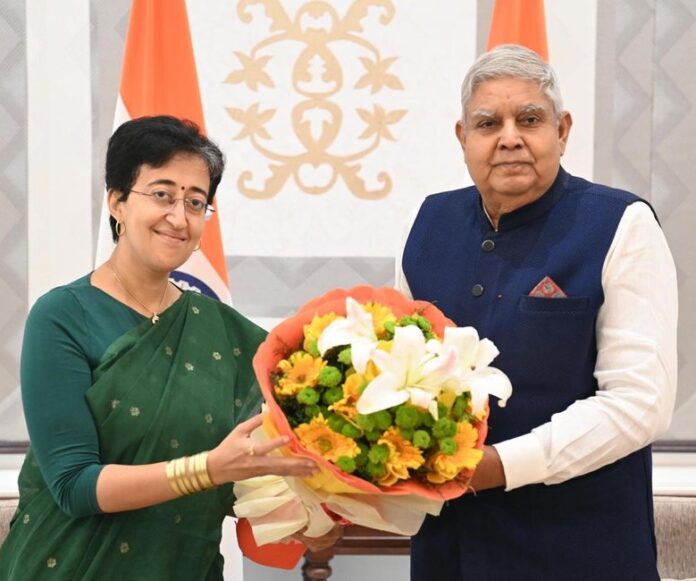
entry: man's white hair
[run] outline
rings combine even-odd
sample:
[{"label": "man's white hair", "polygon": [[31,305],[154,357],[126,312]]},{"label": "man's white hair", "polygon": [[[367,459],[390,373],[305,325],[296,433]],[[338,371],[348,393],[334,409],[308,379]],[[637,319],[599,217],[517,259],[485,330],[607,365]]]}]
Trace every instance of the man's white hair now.
[{"label": "man's white hair", "polygon": [[556,75],[552,67],[535,52],[523,46],[512,44],[503,44],[479,56],[467,73],[461,87],[462,121],[466,120],[467,106],[476,88],[484,82],[489,80],[509,77],[537,82],[544,94],[549,98],[552,103],[555,116],[558,122],[562,111],[562,99]]}]

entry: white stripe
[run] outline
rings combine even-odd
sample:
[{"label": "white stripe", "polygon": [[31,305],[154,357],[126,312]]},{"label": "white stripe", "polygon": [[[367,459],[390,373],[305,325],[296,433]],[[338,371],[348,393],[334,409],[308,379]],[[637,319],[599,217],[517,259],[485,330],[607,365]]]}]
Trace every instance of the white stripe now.
[{"label": "white stripe", "polygon": [[[112,237],[109,221],[109,211],[107,202],[106,191],[104,194],[99,223],[99,231],[97,239],[97,246],[95,260],[95,268],[108,260],[115,247]],[[117,100],[114,118],[114,130],[123,123],[131,119],[119,93]]]}]

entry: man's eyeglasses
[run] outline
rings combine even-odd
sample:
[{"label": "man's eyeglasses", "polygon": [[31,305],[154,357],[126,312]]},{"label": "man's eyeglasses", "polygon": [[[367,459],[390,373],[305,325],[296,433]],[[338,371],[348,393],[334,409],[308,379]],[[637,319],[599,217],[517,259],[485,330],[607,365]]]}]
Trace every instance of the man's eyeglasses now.
[{"label": "man's eyeglasses", "polygon": [[143,192],[131,189],[130,192],[140,195],[149,197],[156,205],[164,210],[170,211],[173,210],[177,202],[181,201],[184,205],[186,213],[194,217],[202,217],[209,218],[216,211],[203,197],[190,197],[176,198],[173,192],[167,190],[160,187],[150,192]]}]

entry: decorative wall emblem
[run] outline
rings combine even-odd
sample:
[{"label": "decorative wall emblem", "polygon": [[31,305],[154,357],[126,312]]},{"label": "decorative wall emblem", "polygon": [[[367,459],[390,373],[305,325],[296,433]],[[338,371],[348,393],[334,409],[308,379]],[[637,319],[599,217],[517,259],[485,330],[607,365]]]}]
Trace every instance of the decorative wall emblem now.
[{"label": "decorative wall emblem", "polygon": [[[250,5],[262,4],[271,23],[269,34],[254,45],[249,54],[235,51],[240,67],[230,73],[225,82],[232,84],[243,84],[260,97],[264,91],[286,81],[288,98],[300,100],[292,108],[290,123],[291,133],[297,142],[291,153],[277,144],[266,125],[276,115],[277,109],[263,106],[257,101],[245,109],[232,107],[227,109],[229,116],[241,126],[234,139],[247,141],[268,160],[270,176],[259,190],[249,186],[254,177],[252,170],[243,170],[236,183],[240,192],[249,198],[264,199],[276,196],[290,179],[306,194],[325,194],[341,179],[354,196],[365,199],[378,199],[387,196],[392,188],[392,179],[386,171],[378,172],[376,179],[380,186],[370,190],[366,185],[360,161],[376,152],[383,140],[395,140],[391,130],[408,112],[404,109],[388,109],[377,100],[386,92],[403,90],[402,81],[390,70],[397,57],[383,58],[377,46],[363,35],[363,22],[372,6],[380,11],[379,23],[386,26],[393,20],[395,10],[391,0],[354,0],[342,17],[331,4],[322,0],[303,2],[292,19],[278,0],[239,0],[236,11],[243,23],[252,24],[254,17],[249,10]],[[271,77],[266,68],[276,52],[298,44],[303,48],[293,64],[289,81]],[[345,124],[344,115],[354,116],[365,128],[353,142],[353,151],[336,151],[336,140]],[[351,51],[340,52],[353,60],[357,53],[363,74],[353,83],[346,83],[345,70],[336,50],[350,42]],[[343,110],[334,98],[343,91],[351,91],[368,106]],[[309,181],[307,175],[322,167],[325,179]]]}]

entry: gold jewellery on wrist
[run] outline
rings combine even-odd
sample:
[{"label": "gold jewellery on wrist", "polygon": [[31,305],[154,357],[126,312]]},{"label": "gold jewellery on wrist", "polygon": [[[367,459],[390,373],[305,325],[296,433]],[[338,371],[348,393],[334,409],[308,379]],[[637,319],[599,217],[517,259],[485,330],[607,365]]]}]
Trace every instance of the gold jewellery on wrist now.
[{"label": "gold jewellery on wrist", "polygon": [[189,457],[185,456],[169,461],[166,466],[166,475],[172,489],[177,496],[184,496],[200,492],[211,489],[215,487],[210,478],[207,468],[207,463],[208,451],[205,451]]}]

